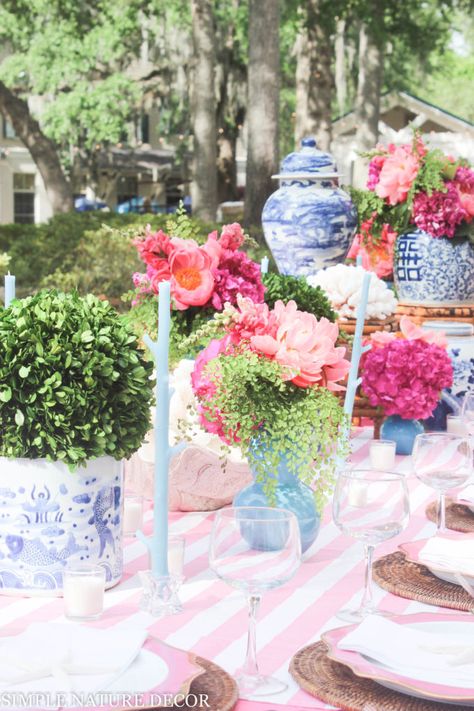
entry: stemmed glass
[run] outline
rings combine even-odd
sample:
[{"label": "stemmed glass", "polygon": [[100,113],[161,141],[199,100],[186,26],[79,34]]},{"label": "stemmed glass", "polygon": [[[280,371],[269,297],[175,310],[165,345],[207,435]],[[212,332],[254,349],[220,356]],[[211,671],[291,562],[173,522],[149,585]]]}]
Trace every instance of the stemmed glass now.
[{"label": "stemmed glass", "polygon": [[365,550],[366,569],[365,574],[365,589],[359,609],[345,609],[337,613],[338,618],[351,622],[359,622],[369,614],[390,615],[377,609],[373,601],[372,582],[372,565],[375,546],[380,543],[398,535],[406,526],[409,519],[409,502],[407,485],[403,474],[374,469],[372,470],[345,470],[340,472],[336,484],[333,501],[333,520],[343,532],[363,542]]},{"label": "stemmed glass", "polygon": [[465,395],[461,411],[461,418],[466,428],[468,436],[474,437],[474,392],[470,392]]},{"label": "stemmed glass", "polygon": [[445,497],[448,490],[465,485],[472,475],[472,450],[467,437],[449,433],[431,432],[416,436],[412,456],[412,467],[417,478],[428,486],[438,491],[438,519],[437,526],[438,532],[446,532],[445,515]]},{"label": "stemmed glass", "polygon": [[209,559],[211,569],[226,583],[242,591],[247,597],[249,609],[249,624],[246,659],[242,668],[236,672],[236,678],[241,692],[248,695],[267,695],[277,693],[286,689],[287,685],[274,678],[261,675],[257,664],[256,643],[256,619],[263,592],[283,585],[296,573],[301,561],[301,543],[298,523],[294,514],[283,509],[259,507],[231,507],[217,512],[212,528]]}]

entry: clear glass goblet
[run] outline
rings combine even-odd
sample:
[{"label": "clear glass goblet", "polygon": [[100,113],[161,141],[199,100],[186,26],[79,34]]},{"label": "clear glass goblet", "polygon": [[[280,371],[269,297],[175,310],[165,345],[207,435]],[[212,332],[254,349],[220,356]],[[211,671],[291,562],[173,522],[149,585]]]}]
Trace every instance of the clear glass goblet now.
[{"label": "clear glass goblet", "polygon": [[474,392],[470,392],[465,395],[461,411],[461,418],[464,425],[469,436],[474,437]]},{"label": "clear glass goblet", "polygon": [[380,543],[398,535],[407,525],[409,518],[409,502],[407,484],[403,474],[374,469],[370,470],[343,470],[338,474],[333,500],[333,519],[342,532],[364,543],[366,564],[364,593],[359,609],[343,609],[336,616],[344,621],[359,622],[369,614],[389,615],[389,613],[377,609],[373,601],[372,582],[372,565],[375,546]]},{"label": "clear glass goblet", "polygon": [[265,696],[283,691],[288,686],[279,680],[260,674],[257,662],[256,645],[256,620],[262,594],[267,591],[283,585],[293,577],[301,562],[301,543],[298,523],[294,514],[283,509],[259,507],[232,507],[218,511],[215,517],[211,537],[209,560],[211,569],[224,581],[233,587],[242,591],[247,597],[249,609],[249,624],[246,659],[242,668],[235,674],[240,690],[243,694],[255,696]]},{"label": "clear glass goblet", "polygon": [[438,492],[438,518],[437,527],[439,532],[446,532],[445,513],[445,499],[447,491],[465,485],[472,476],[472,450],[468,438],[455,434],[440,432],[432,432],[418,435],[415,439],[412,457],[412,468],[417,478],[424,483]]}]

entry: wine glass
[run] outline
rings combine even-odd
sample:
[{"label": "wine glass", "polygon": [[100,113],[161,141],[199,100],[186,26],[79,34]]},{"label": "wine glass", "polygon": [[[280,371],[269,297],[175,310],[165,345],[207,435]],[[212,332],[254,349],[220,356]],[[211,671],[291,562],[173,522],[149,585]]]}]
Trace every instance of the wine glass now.
[{"label": "wine glass", "polygon": [[456,434],[440,432],[431,432],[416,436],[412,456],[412,467],[417,478],[428,486],[438,491],[438,519],[437,526],[438,532],[446,532],[445,517],[445,497],[448,490],[465,485],[472,475],[472,451],[468,438]]},{"label": "wine glass", "polygon": [[294,514],[283,509],[260,507],[231,507],[217,512],[212,529],[209,558],[210,566],[217,576],[233,587],[242,591],[247,597],[249,609],[249,624],[246,659],[242,668],[236,672],[236,678],[241,692],[248,695],[264,696],[285,690],[287,685],[274,678],[261,675],[258,668],[256,650],[256,619],[261,599],[262,593],[285,584],[296,573],[301,561],[301,544],[298,522]]},{"label": "wine glass", "polygon": [[359,609],[345,609],[337,613],[338,618],[351,622],[359,622],[369,614],[390,615],[377,609],[373,601],[372,582],[372,569],[373,553],[376,545],[397,535],[406,527],[409,519],[409,502],[407,484],[403,474],[373,469],[371,470],[344,470],[339,473],[333,499],[333,519],[342,532],[362,541],[364,545],[366,565],[365,578],[365,589]]},{"label": "wine glass", "polygon": [[474,392],[468,392],[465,396],[463,402],[461,413],[461,419],[464,424],[466,429],[469,436],[474,437]]}]

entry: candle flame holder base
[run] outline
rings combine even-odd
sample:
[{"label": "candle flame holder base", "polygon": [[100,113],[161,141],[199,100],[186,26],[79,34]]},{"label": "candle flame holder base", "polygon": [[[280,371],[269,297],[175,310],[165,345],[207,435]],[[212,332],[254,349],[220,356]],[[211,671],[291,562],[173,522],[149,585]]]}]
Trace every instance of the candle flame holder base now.
[{"label": "candle flame holder base", "polygon": [[154,616],[159,617],[182,613],[183,607],[178,595],[178,591],[182,581],[179,577],[171,575],[155,577],[151,571],[142,571],[139,574],[143,587],[143,593],[140,603],[140,609],[150,613]]}]

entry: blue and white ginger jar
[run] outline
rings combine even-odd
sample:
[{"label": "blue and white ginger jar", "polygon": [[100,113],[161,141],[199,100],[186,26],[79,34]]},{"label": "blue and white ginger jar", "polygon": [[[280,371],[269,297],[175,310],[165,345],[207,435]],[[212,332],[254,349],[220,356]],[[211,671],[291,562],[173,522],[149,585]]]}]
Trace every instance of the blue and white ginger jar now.
[{"label": "blue and white ginger jar", "polygon": [[461,242],[444,237],[436,238],[421,230],[415,230],[399,236],[396,243],[394,273],[395,284],[399,299],[405,302],[431,303],[448,302],[474,302],[474,247],[467,239]]},{"label": "blue and white ginger jar", "polygon": [[317,271],[336,264],[344,260],[356,230],[357,222],[357,213],[349,195],[339,187],[337,168],[331,155],[317,149],[314,138],[304,138],[300,151],[289,154],[281,163],[281,173],[272,177],[280,179],[280,188],[268,198],[263,210],[262,221],[266,241],[280,272],[285,275],[302,276],[312,275]]}]

